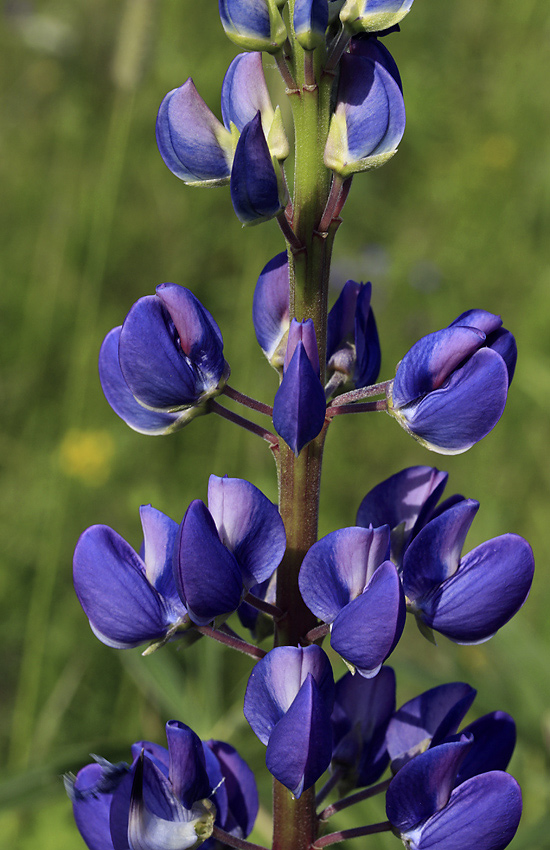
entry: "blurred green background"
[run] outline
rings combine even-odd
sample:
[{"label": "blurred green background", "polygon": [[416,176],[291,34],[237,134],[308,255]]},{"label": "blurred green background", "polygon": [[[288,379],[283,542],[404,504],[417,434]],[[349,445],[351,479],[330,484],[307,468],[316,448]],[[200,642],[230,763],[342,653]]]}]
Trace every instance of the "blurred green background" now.
[{"label": "blurred green background", "polygon": [[[187,653],[173,645],[143,660],[138,651],[110,651],[94,638],[72,590],[71,550],[86,526],[104,521],[139,547],[138,505],[149,502],[179,521],[191,498],[204,497],[209,473],[245,476],[275,500],[274,462],[262,441],[213,416],[201,418],[173,437],[149,438],[132,433],[111,411],[100,392],[95,359],[104,334],[122,320],[132,302],[166,280],[188,285],[215,315],[223,331],[234,387],[270,402],[277,383],[256,344],[250,320],[253,287],[263,264],[283,247],[275,223],[243,231],[232,212],[228,190],[187,189],[165,168],[155,147],[154,120],[162,96],[190,75],[211,107],[218,112],[221,78],[236,50],[223,36],[215,0],[40,0],[3,2],[0,26],[1,120],[0,130],[2,314],[2,538],[0,578],[1,705],[0,847],[63,850],[82,848],[59,777],[65,770],[77,770],[95,751],[114,761],[127,758],[129,743],[144,738],[164,743],[164,721],[177,716],[204,737],[228,738],[258,769],[264,805],[254,837],[269,842],[269,783],[262,749],[242,718],[242,694],[251,663],[203,640]],[[550,14],[547,0],[418,0],[399,34],[385,40],[402,72],[409,123],[398,155],[381,171],[356,177],[336,242],[333,280],[336,289],[349,277],[371,281],[383,350],[382,378],[391,378],[396,362],[419,336],[446,325],[463,310],[478,306],[501,314],[518,339],[520,360],[505,416],[494,432],[464,456],[442,459],[421,449],[385,415],[342,417],[333,423],[327,443],[320,533],[353,523],[360,499],[378,481],[408,464],[433,464],[450,471],[449,489],[482,502],[466,547],[511,530],[532,542],[538,567],[532,595],[520,615],[485,646],[460,648],[442,639],[436,649],[410,623],[392,661],[398,675],[398,702],[440,682],[464,679],[480,690],[469,719],[498,708],[511,712],[519,724],[519,744],[510,768],[525,791],[524,818],[512,848],[550,848],[550,642],[548,550],[550,499],[550,87],[548,81]],[[372,849],[398,847],[395,837],[371,838]],[[364,806],[361,818],[383,819],[379,803]],[[357,825],[358,816],[340,818],[340,826]]]}]

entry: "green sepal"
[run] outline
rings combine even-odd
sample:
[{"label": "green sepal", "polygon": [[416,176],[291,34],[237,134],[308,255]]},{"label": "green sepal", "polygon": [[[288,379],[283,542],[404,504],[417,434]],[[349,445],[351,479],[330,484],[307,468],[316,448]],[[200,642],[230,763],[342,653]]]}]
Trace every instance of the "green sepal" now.
[{"label": "green sepal", "polygon": [[419,617],[415,617],[417,626],[421,634],[431,643],[435,646],[437,646],[433,630]]},{"label": "green sepal", "polygon": [[290,148],[284,125],[280,105],[277,105],[270,126],[266,135],[266,138],[270,152],[280,162],[282,162],[289,156]]}]

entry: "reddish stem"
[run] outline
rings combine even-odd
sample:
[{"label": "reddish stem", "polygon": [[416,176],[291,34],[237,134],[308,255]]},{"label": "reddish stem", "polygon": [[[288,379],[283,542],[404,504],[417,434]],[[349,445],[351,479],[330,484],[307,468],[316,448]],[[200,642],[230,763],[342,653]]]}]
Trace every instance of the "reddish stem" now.
[{"label": "reddish stem", "polygon": [[265,651],[237,637],[237,638],[213,628],[209,626],[195,626],[196,631],[238,651],[258,660],[263,658],[266,654]]},{"label": "reddish stem", "polygon": [[261,845],[258,845],[232,835],[219,827],[214,826],[212,834],[212,837],[218,839],[223,844],[236,848],[239,850],[268,850]]},{"label": "reddish stem", "polygon": [[270,406],[248,396],[233,388],[226,384],[221,392],[240,404],[254,410],[267,415],[271,417],[273,413],[273,408]]},{"label": "reddish stem", "polygon": [[341,842],[345,840],[378,833],[391,830],[391,825],[389,821],[379,823],[367,826],[343,830],[329,834],[317,839],[311,846],[311,850],[320,850],[324,847]]},{"label": "reddish stem", "polygon": [[386,791],[392,779],[388,779],[340,800],[337,802],[326,807],[319,815],[320,820],[325,821],[338,812],[348,807],[356,804]]},{"label": "reddish stem", "polygon": [[272,432],[229,410],[215,401],[211,400],[209,404],[211,411],[255,434],[261,437],[269,443],[274,448],[278,446],[278,438]]}]

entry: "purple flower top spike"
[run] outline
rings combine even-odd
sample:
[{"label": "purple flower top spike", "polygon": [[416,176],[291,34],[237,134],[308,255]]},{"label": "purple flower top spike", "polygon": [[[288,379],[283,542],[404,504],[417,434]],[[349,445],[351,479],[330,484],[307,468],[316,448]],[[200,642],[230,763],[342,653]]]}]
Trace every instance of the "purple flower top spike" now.
[{"label": "purple flower top spike", "polygon": [[402,580],[408,607],[423,625],[440,632],[456,643],[479,643],[488,639],[520,609],[528,596],[534,572],[534,560],[530,545],[516,534],[506,534],[483,543],[461,559],[460,555],[467,532],[479,506],[476,501],[462,500],[447,509],[427,523],[410,544],[404,555]]},{"label": "purple flower top spike", "polygon": [[319,378],[319,358],[313,321],[309,319],[300,323],[293,318],[289,331],[287,346],[283,367],[283,379],[274,399],[273,412],[273,424],[277,432],[297,456],[305,445],[318,436],[324,424],[326,411],[325,394]]},{"label": "purple flower top spike", "polygon": [[385,738],[387,728],[395,709],[395,675],[391,667],[383,667],[377,675],[369,679],[348,673],[336,683],[335,700],[332,716],[333,740],[332,770],[340,772],[339,789],[343,797],[354,788],[370,785],[378,780],[385,770],[389,760]]},{"label": "purple flower top spike", "polygon": [[246,590],[270,577],[281,561],[285,550],[286,540],[283,523],[276,507],[253,485],[243,480],[211,476],[208,493],[209,508],[199,499],[191,503],[180,526],[176,543],[175,578],[179,594],[194,623],[204,625],[237,609]]},{"label": "purple flower top spike", "polygon": [[385,30],[398,24],[408,13],[412,6],[413,0],[346,0],[340,12],[340,20],[351,32],[377,32]]},{"label": "purple flower top spike", "polygon": [[243,838],[250,833],[258,810],[257,792],[251,771],[235,750],[222,742],[202,742],[190,728],[176,721],[166,723],[168,749],[145,741],[138,742],[132,746],[132,764],[113,765],[97,756],[96,763],[84,767],[76,777],[65,777],[65,785],[73,803],[74,816],[81,835],[90,850],[172,850],[176,846],[182,850],[199,846],[211,836],[214,823],[238,838]]},{"label": "purple flower top spike", "polygon": [[346,179],[352,174],[381,166],[395,154],[405,129],[405,111],[402,91],[394,76],[394,62],[388,52],[374,40],[368,40],[361,53],[350,53],[342,55],[336,108],[331,120],[324,156],[325,166]]},{"label": "purple flower top spike", "polygon": [[417,756],[402,767],[390,784],[386,798],[386,811],[388,819],[407,847],[413,850],[461,850],[474,847],[478,850],[503,850],[511,841],[517,829],[522,809],[521,792],[517,783],[511,776],[497,769],[476,775],[457,785],[457,776],[473,744],[472,737],[461,736],[459,741],[444,743]]},{"label": "purple flower top spike", "polygon": [[316,644],[305,648],[287,646],[274,648],[255,667],[248,682],[244,702],[244,714],[257,737],[267,746],[266,763],[271,773],[297,797],[317,780],[329,765],[332,749],[330,716],[334,698],[334,684],[331,665],[325,653]]},{"label": "purple flower top spike", "polygon": [[331,625],[331,646],[364,677],[372,677],[378,672],[383,662],[393,650],[403,630],[405,614],[403,593],[396,568],[390,561],[384,560],[387,555],[389,542],[389,528],[385,526],[377,529],[348,528],[335,531],[315,543],[306,554],[299,575],[299,587],[305,603],[318,618]]},{"label": "purple flower top spike", "polygon": [[141,298],[134,304],[120,329],[114,329],[105,339],[100,352],[99,363],[100,378],[107,399],[117,414],[135,430],[150,434],[167,433],[181,427],[197,415],[206,412],[205,402],[220,393],[229,375],[229,367],[223,356],[223,340],[219,329],[212,316],[189,290],[175,284],[162,284],[156,288],[156,295]]},{"label": "purple flower top spike", "polygon": [[172,574],[172,561],[178,526],[168,517],[150,506],[143,506],[140,510],[144,539],[142,558],[137,554],[124,539],[109,527],[102,525],[91,526],[81,536],[74,552],[73,571],[75,590],[93,631],[102,642],[109,646],[122,649],[139,645],[147,641],[163,641],[187,621],[187,613],[178,596]]},{"label": "purple flower top spike", "polygon": [[[388,394],[389,411],[407,431],[427,448],[445,454],[457,454],[465,451],[489,433],[499,420],[505,406],[510,378],[515,362],[515,343],[508,331],[501,332],[501,318],[482,311],[470,311],[461,316],[447,328],[424,337],[413,346],[398,365],[395,379]],[[482,327],[478,327],[472,323],[477,321]]]}]

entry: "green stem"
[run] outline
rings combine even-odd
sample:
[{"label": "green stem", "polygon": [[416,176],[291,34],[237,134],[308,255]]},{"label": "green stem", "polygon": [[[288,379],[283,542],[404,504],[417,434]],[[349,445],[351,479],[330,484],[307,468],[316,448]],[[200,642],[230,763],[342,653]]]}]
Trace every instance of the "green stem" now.
[{"label": "green stem", "polygon": [[[315,327],[321,366],[321,383],[325,384],[326,336],[328,286],[331,254],[337,224],[332,224],[324,234],[318,230],[330,192],[331,174],[324,164],[323,158],[330,118],[330,89],[333,80],[328,74],[317,84],[325,51],[319,48],[306,56],[292,29],[294,0],[289,0],[288,13],[296,90],[288,92],[295,127],[295,166],[292,219],[290,223],[294,239],[287,239],[290,285],[290,316],[299,320],[312,319]],[[320,483],[326,427],[321,434],[304,448],[297,457],[281,439],[278,453],[279,491],[279,508],[287,533],[287,549],[277,574],[277,607],[286,613],[275,625],[275,645],[299,645],[305,642],[305,635],[316,625],[316,619],[303,602],[298,588],[298,574],[305,554],[317,539]],[[308,788],[297,800],[284,786],[274,780],[274,815],[273,850],[308,850],[317,837],[318,822],[315,809],[315,787]]]}]

